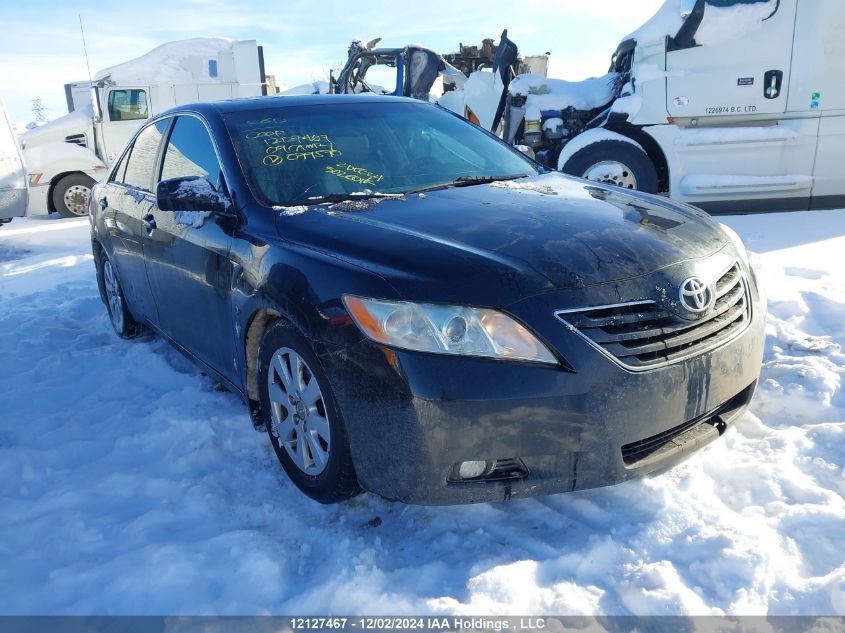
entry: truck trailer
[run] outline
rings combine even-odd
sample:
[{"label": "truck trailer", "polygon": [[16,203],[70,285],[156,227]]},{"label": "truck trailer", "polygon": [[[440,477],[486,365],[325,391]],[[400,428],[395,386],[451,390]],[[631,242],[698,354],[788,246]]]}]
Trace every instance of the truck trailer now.
[{"label": "truck trailer", "polygon": [[68,218],[87,214],[86,200],[93,184],[105,174],[108,167],[141,124],[151,117],[173,106],[200,101],[212,101],[242,97],[261,96],[267,92],[262,49],[254,40],[236,41],[220,38],[194,38],[165,44],[136,59],[99,71],[88,84],[90,97],[86,98],[80,81],[66,86],[69,114],[28,131],[20,137],[27,169],[30,191],[29,215],[45,215],[55,211]]}]

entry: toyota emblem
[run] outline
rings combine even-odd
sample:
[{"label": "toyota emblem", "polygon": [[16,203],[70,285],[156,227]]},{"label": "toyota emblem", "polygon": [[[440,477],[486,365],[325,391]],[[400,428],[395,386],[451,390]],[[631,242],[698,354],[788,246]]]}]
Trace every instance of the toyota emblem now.
[{"label": "toyota emblem", "polygon": [[715,295],[711,287],[698,277],[690,277],[681,284],[680,291],[680,300],[683,306],[689,311],[696,314],[704,313],[711,308],[715,300]]}]

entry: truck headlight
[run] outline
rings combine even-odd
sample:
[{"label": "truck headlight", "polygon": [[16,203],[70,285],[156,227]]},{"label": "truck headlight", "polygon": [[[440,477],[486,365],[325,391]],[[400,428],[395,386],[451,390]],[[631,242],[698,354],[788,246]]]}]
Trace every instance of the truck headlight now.
[{"label": "truck headlight", "polygon": [[494,310],[459,306],[389,301],[343,295],[343,301],[352,318],[360,330],[373,341],[402,349],[452,355],[484,357],[497,359],[527,361],[550,364],[558,364],[557,360],[545,345],[525,327],[506,314]]}]

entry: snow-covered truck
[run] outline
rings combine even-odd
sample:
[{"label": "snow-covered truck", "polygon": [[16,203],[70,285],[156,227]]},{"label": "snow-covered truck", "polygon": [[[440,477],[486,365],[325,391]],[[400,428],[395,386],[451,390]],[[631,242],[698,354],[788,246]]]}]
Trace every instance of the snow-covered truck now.
[{"label": "snow-covered truck", "polygon": [[108,166],[143,122],[160,112],[177,105],[200,101],[212,101],[267,94],[262,48],[254,40],[234,41],[222,38],[194,38],[165,44],[136,59],[99,71],[90,83],[90,100],[81,95],[79,82],[66,86],[69,114],[26,132],[20,137],[30,185],[29,215],[44,215],[56,211],[64,216],[72,217],[88,213],[85,202],[93,184],[105,174]]},{"label": "snow-covered truck", "polygon": [[845,175],[841,166],[845,153],[845,2],[840,0],[667,0],[656,15],[619,45],[607,76],[579,82],[567,82],[534,75],[518,76],[509,86],[505,117],[505,138],[512,143],[531,147],[539,163],[577,176],[654,193],[661,192],[713,212],[828,208],[845,204]]},{"label": "snow-covered truck", "polygon": [[7,116],[4,103],[0,98],[0,224],[5,224],[14,218],[25,215],[28,198],[27,180],[22,158],[15,133]]}]

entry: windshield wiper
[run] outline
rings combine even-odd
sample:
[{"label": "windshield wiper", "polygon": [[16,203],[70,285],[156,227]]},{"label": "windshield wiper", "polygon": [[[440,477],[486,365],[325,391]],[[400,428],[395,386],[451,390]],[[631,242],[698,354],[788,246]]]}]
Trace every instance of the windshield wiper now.
[{"label": "windshield wiper", "polygon": [[517,174],[493,176],[463,176],[451,181],[429,185],[424,187],[408,191],[409,194],[423,193],[429,191],[448,188],[463,187],[485,184],[502,181],[514,180],[520,178],[528,177],[529,174]]}]

